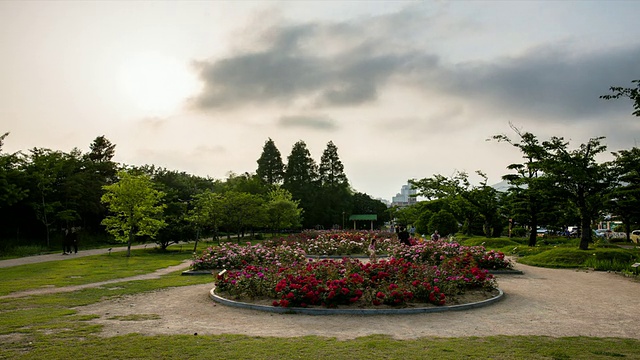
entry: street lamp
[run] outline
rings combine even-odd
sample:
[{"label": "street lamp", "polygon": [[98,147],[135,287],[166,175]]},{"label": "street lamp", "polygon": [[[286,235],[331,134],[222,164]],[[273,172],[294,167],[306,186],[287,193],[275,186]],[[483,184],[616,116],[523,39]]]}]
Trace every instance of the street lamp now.
[{"label": "street lamp", "polygon": [[345,213],[343,210],[342,215],[342,230],[344,230],[345,226]]}]

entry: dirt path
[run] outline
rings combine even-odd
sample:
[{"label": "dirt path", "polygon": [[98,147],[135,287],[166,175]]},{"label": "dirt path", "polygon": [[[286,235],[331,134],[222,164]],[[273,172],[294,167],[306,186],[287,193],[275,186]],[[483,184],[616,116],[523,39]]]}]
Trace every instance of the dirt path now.
[{"label": "dirt path", "polygon": [[[506,294],[505,299],[497,304],[482,308],[456,312],[433,313],[410,315],[350,316],[339,315],[321,316],[276,314],[228,307],[214,303],[207,295],[213,284],[208,284],[169,289],[116,299],[78,308],[79,314],[97,314],[101,316],[92,322],[104,325],[103,336],[110,336],[135,333],[151,335],[158,334],[243,334],[253,336],[292,337],[314,335],[348,339],[374,334],[384,334],[400,339],[409,339],[427,336],[450,337],[504,335],[585,336],[606,337],[618,337],[640,339],[640,283],[609,273],[537,268],[518,264],[515,268],[523,271],[524,275],[498,275],[499,286]],[[119,321],[110,317],[136,315],[158,315],[160,319],[137,321]]]}]

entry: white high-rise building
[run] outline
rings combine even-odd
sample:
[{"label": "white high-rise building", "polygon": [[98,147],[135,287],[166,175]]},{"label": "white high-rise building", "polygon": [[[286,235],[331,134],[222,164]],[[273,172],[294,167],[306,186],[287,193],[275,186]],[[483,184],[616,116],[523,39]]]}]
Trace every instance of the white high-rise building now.
[{"label": "white high-rise building", "polygon": [[415,204],[417,202],[417,198],[414,196],[417,194],[417,190],[410,184],[402,185],[401,192],[397,194],[392,198],[392,202],[391,206],[407,206]]}]

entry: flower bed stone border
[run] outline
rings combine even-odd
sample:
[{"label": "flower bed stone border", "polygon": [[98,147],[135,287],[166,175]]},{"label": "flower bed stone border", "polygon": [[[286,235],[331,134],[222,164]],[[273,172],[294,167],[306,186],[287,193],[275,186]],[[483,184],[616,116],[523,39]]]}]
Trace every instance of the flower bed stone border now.
[{"label": "flower bed stone border", "polygon": [[210,298],[214,301],[228,306],[248,309],[268,312],[279,313],[317,315],[378,315],[401,314],[411,314],[467,310],[487,306],[496,303],[504,298],[504,293],[501,289],[497,288],[499,294],[494,297],[481,301],[472,303],[446,306],[441,306],[414,308],[407,308],[391,309],[387,308],[379,309],[355,309],[307,308],[294,307],[288,308],[260,305],[230,300],[215,294],[215,287],[210,290]]}]

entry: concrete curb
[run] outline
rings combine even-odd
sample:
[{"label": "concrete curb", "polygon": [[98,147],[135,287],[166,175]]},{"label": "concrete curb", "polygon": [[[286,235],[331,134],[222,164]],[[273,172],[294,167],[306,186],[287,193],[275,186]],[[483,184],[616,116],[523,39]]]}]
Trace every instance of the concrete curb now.
[{"label": "concrete curb", "polygon": [[227,299],[215,294],[215,287],[210,290],[210,298],[214,301],[228,306],[254,310],[277,313],[316,315],[382,315],[430,313],[450,311],[456,311],[467,310],[487,306],[496,303],[504,298],[504,292],[498,288],[498,295],[492,298],[478,302],[465,304],[446,306],[415,308],[387,309],[340,309],[318,308],[286,308],[253,304],[235,301]]},{"label": "concrete curb", "polygon": [[186,270],[181,273],[181,275],[185,276],[200,275],[211,275],[217,270]]},{"label": "concrete curb", "polygon": [[[214,269],[210,270],[187,270],[182,272],[182,275],[211,275],[220,270],[218,269]],[[507,269],[505,270],[489,270],[489,273],[493,275],[523,275],[524,273],[519,270]]]}]

